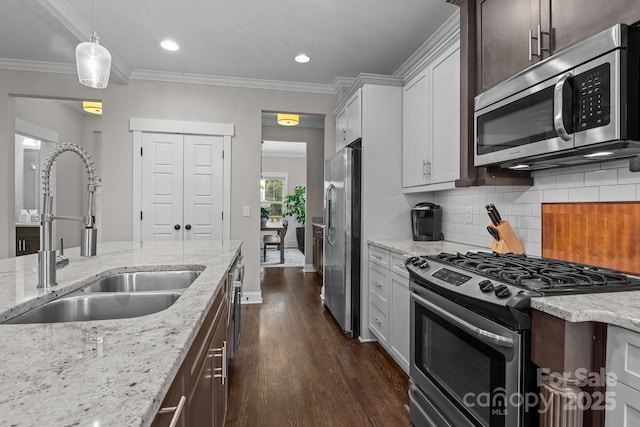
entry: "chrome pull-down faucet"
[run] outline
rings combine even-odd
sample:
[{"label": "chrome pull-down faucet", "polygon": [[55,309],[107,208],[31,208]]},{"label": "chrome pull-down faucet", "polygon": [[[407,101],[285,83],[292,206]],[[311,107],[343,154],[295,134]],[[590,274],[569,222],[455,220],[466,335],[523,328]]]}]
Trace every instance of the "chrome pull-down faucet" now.
[{"label": "chrome pull-down faucet", "polygon": [[[96,256],[97,231],[95,227],[94,208],[94,196],[97,179],[92,159],[86,151],[76,144],[61,144],[48,156],[43,173],[43,209],[40,228],[42,247],[38,254],[38,288],[57,285],[56,276],[56,268],[63,268],[66,263],[57,263],[56,252],[52,240],[52,227],[54,219],[75,220],[84,222],[81,238],[81,256]],[[88,188],[89,194],[87,215],[82,218],[70,217],[57,217],[53,215],[53,196],[51,195],[50,180],[51,169],[58,156],[67,151],[76,153],[82,160],[88,174]]]}]

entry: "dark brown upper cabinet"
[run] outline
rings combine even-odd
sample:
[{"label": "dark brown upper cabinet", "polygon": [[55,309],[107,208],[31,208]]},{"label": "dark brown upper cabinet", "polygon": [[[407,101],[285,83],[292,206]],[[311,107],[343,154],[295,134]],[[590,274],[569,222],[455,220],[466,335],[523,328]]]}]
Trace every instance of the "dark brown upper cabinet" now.
[{"label": "dark brown upper cabinet", "polygon": [[488,185],[515,185],[530,186],[534,182],[527,171],[513,171],[492,166],[474,167],[474,100],[475,96],[542,60],[617,23],[633,24],[640,21],[640,0],[446,0],[460,7],[460,102],[460,178],[455,182],[456,187]]},{"label": "dark brown upper cabinet", "polygon": [[534,0],[483,0],[478,3],[477,10],[477,34],[478,68],[477,72],[478,86],[481,92],[489,88],[539,61],[537,37],[538,33],[537,29],[541,24],[538,2]]},{"label": "dark brown upper cabinet", "polygon": [[617,23],[632,24],[640,20],[640,0],[479,0],[476,7],[477,62],[477,86],[480,93],[548,57]]}]

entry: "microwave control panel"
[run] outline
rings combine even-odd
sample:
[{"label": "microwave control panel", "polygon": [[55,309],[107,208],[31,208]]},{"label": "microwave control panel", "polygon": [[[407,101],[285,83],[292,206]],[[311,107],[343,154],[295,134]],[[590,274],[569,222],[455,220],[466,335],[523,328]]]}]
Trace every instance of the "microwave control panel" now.
[{"label": "microwave control panel", "polygon": [[573,82],[575,114],[574,117],[574,128],[576,132],[603,126],[609,124],[610,120],[610,64],[606,63],[580,74],[574,77]]}]

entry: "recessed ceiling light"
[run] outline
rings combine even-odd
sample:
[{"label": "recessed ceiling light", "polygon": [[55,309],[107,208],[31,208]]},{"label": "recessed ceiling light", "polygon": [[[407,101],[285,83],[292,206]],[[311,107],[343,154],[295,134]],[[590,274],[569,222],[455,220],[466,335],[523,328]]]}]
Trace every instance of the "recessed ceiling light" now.
[{"label": "recessed ceiling light", "polygon": [[160,45],[165,49],[171,51],[176,51],[179,49],[179,45],[173,41],[169,40],[165,40],[160,43]]},{"label": "recessed ceiling light", "polygon": [[518,165],[517,165],[509,167],[509,169],[515,170],[528,169],[529,169],[530,166],[526,164],[520,164]]},{"label": "recessed ceiling light", "polygon": [[308,63],[311,59],[310,57],[305,54],[300,54],[295,57],[295,61],[299,63]]}]

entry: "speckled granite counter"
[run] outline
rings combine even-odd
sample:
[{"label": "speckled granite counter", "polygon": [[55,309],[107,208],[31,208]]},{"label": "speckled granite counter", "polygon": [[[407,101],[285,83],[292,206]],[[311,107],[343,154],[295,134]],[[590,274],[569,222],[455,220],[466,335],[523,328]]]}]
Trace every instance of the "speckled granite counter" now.
[{"label": "speckled granite counter", "polygon": [[402,254],[406,256],[433,255],[443,252],[452,252],[483,251],[490,251],[490,249],[481,247],[446,241],[429,241],[421,242],[410,240],[395,240],[369,239],[367,243]]},{"label": "speckled granite counter", "polygon": [[130,269],[160,270],[178,266],[203,265],[205,270],[171,307],[157,313],[136,318],[98,321],[21,325],[0,325],[0,379],[2,386],[0,393],[0,425],[25,426],[148,426],[152,420],[190,346],[203,319],[241,246],[239,241],[192,241],[188,242],[114,242],[98,245],[98,256],[90,258],[79,257],[79,247],[65,251],[70,260],[70,265],[58,272],[58,285],[54,291],[37,289],[37,255],[0,260],[0,318],[7,319],[58,296],[76,289],[106,271],[115,272]]},{"label": "speckled granite counter", "polygon": [[559,318],[572,322],[578,322],[591,321],[612,324],[635,331],[640,333],[640,291],[606,293],[536,298],[531,298],[531,307]]}]

